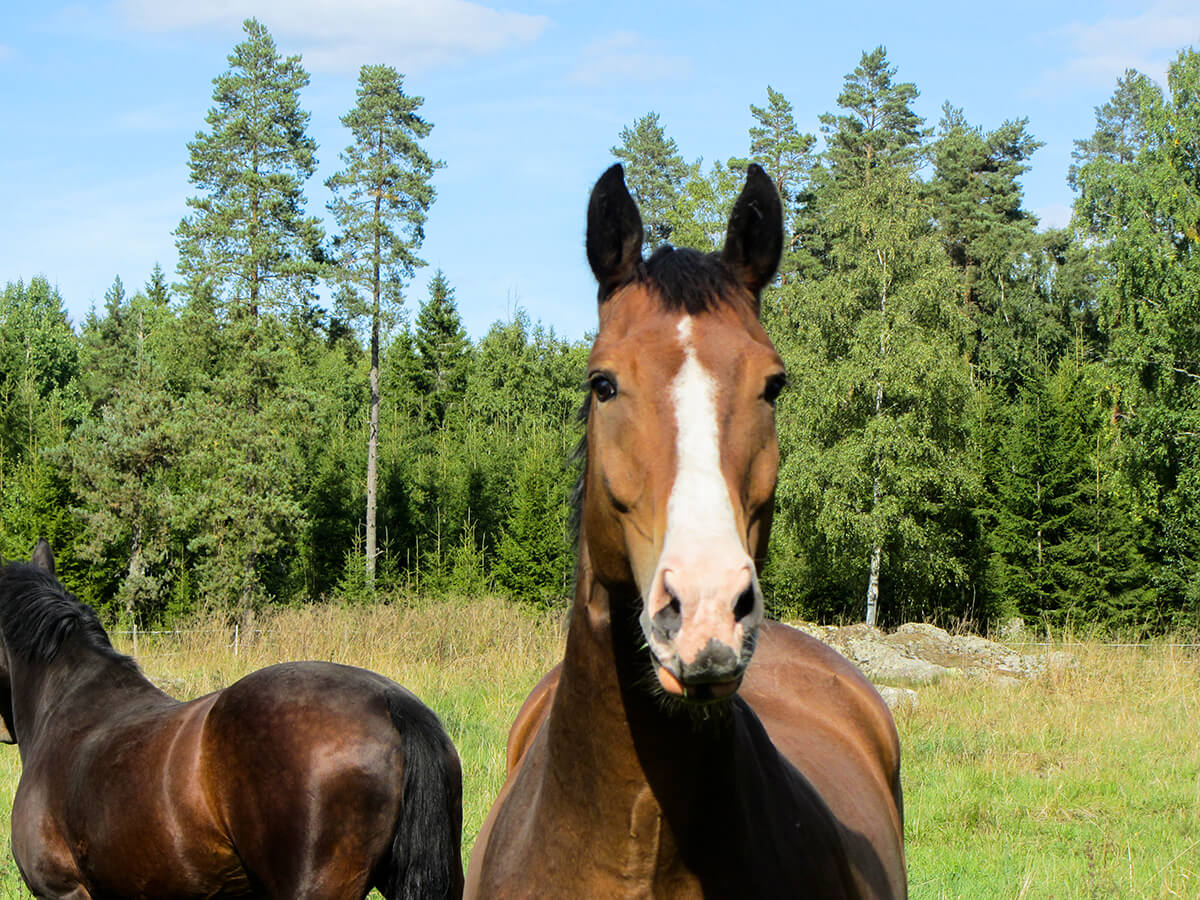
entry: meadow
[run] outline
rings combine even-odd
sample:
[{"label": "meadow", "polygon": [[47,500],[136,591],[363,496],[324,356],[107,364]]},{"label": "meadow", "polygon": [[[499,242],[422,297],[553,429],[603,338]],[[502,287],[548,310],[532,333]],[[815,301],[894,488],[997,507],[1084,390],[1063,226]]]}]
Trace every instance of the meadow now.
[{"label": "meadow", "polygon": [[[921,687],[918,706],[896,714],[903,748],[908,863],[912,898],[1200,898],[1200,654],[1162,642],[1138,647],[1109,647],[1098,641],[1065,640],[1062,648],[1074,654],[1078,665],[1019,684],[1005,686],[952,678]],[[527,691],[562,654],[563,617],[492,600],[399,602],[369,606],[325,605],[275,611],[237,632],[221,618],[198,621],[174,634],[139,634],[136,655],[147,675],[175,697],[190,698],[215,690],[260,667],[288,659],[324,659],[375,669],[405,684],[439,713],[458,747],[464,766],[464,860],[503,778],[506,730]],[[11,799],[21,769],[16,747],[0,748],[0,832],[7,834]],[[7,848],[0,855],[0,898],[27,897]],[[133,653],[132,634],[113,633],[118,649]]]}]

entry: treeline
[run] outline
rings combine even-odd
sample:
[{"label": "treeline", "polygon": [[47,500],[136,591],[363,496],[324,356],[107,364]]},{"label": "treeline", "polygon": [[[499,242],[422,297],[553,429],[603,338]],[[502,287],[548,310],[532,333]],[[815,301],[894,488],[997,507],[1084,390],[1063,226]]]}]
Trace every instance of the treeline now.
[{"label": "treeline", "polygon": [[[1186,49],[1172,66],[1167,90],[1129,70],[1077,149],[1069,178],[1078,198],[1070,228],[1038,231],[1018,184],[1039,144],[1019,117],[985,129],[948,103],[935,127],[913,112],[917,92],[878,49],[864,54],[815,135],[800,130],[785,95],[771,88],[753,114],[747,157],[709,165],[685,160],[653,112],[623,129],[613,150],[644,213],[648,250],[662,241],[715,249],[748,161],[760,162],[777,182],[787,210],[786,253],[777,282],[764,295],[764,322],[788,364],[790,385],[778,405],[782,456],[776,522],[764,583],[773,610],[812,618],[991,622],[1018,614],[1054,625],[1089,623],[1157,630],[1200,624],[1196,449],[1200,434],[1200,236],[1200,55]],[[215,86],[207,127],[189,147],[195,196],[176,234],[181,260],[176,284],[157,269],[131,294],[118,279],[77,333],[46,278],[9,282],[0,300],[0,554],[21,558],[45,534],[78,593],[113,616],[158,623],[203,607],[245,612],[267,602],[301,602],[333,595],[368,598],[379,589],[502,595],[554,604],[569,595],[573,563],[570,500],[587,343],[566,341],[518,313],[473,343],[462,330],[450,274],[437,272],[426,297],[401,307],[418,258],[437,167],[420,145],[432,127],[390,67],[364,66],[340,171],[329,180],[334,235],[306,212],[303,188],[316,164],[298,94],[308,81],[298,57],[280,58],[267,31],[253,19]],[[334,286],[333,309],[317,305],[318,282]]]}]

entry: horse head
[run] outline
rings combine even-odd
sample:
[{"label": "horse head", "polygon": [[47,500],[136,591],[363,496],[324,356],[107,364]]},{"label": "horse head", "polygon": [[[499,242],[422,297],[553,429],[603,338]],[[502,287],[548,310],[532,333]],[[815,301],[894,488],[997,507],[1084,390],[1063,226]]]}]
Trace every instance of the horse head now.
[{"label": "horse head", "polygon": [[753,164],[729,219],[724,248],[715,254],[665,247],[642,259],[643,224],[618,164],[604,173],[591,194],[587,220],[587,257],[599,285],[599,330],[588,364],[589,397],[580,548],[592,573],[615,596],[640,597],[639,623],[660,683],[668,694],[695,700],[722,699],[736,692],[752,653],[764,606],[759,579],[772,519],[778,460],[774,402],[785,381],[783,363],[759,321],[759,295],[776,271],[782,248],[782,209],[776,188],[761,168]]}]

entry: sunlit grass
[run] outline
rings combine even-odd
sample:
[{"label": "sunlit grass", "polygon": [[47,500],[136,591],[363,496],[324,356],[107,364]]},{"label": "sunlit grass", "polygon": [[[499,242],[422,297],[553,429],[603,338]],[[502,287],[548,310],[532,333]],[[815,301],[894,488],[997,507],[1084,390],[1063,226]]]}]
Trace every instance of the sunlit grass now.
[{"label": "sunlit grass", "polygon": [[[1079,665],[1051,671],[1034,681],[1004,687],[954,677],[920,688],[918,708],[897,714],[903,747],[908,860],[913,898],[1019,898],[1200,897],[1200,656],[1162,644],[1139,649],[1116,649],[1090,641],[1066,644]],[[534,613],[494,599],[349,607],[333,605],[279,611],[238,629],[236,654],[233,628],[219,618],[197,621],[179,635],[139,635],[137,656],[145,672],[171,694],[186,699],[220,688],[254,669],[288,659],[324,659],[371,668],[403,683],[438,712],[458,747],[464,766],[464,858],[502,782],[507,728],[529,689],[563,652],[562,616]],[[5,832],[20,765],[15,747],[0,749],[0,831]],[[7,849],[0,853],[0,898],[27,897]],[[119,649],[132,653],[131,635],[113,634]]]},{"label": "sunlit grass", "polygon": [[1067,644],[1079,666],[1050,673],[1036,680],[1006,688],[951,678],[921,692],[919,708],[898,715],[903,749],[910,890],[914,898],[1019,898],[1200,897],[1200,656],[1162,644],[1143,649],[1106,647],[1093,642]]}]

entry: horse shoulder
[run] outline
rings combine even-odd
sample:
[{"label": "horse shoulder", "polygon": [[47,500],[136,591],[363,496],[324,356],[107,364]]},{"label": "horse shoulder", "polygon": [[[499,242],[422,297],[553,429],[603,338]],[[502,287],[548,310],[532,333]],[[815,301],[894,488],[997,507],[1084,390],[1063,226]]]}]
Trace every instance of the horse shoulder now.
[{"label": "horse shoulder", "polygon": [[814,637],[780,623],[765,623],[741,693],[760,720],[776,749],[820,794],[838,820],[849,842],[870,847],[870,882],[890,881],[893,895],[903,896],[903,812],[900,779],[900,747],[894,720],[878,692],[853,664]]},{"label": "horse shoulder", "polygon": [[818,730],[838,744],[851,744],[890,778],[899,768],[899,742],[893,718],[878,692],[857,667],[834,650],[809,635],[781,623],[765,622],[742,693],[765,725],[774,742],[784,751],[797,744],[798,732]]}]

